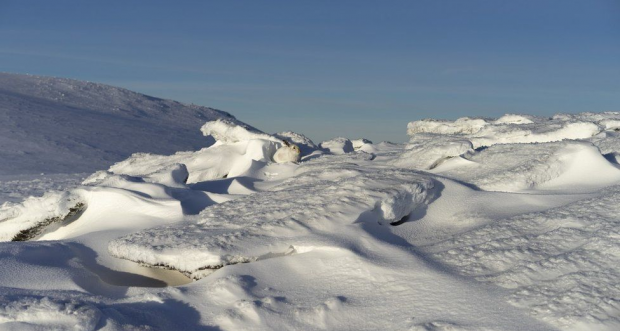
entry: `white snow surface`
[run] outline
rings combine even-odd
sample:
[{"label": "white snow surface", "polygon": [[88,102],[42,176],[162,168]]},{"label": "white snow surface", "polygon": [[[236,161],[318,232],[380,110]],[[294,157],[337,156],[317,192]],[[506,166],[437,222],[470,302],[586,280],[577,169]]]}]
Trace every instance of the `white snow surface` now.
[{"label": "white snow surface", "polygon": [[0,73],[0,157],[0,175],[70,173],[82,173],[102,170],[136,152],[170,154],[177,151],[194,150],[208,146],[213,143],[202,136],[199,129],[205,122],[220,119],[243,125],[231,115],[214,109],[151,97],[124,89],[107,85],[61,78]]},{"label": "white snow surface", "polygon": [[[0,330],[512,330],[618,330],[620,326],[620,223],[620,172],[616,156],[620,155],[618,133],[619,113],[585,113],[544,118],[513,114],[494,119],[429,120],[413,122],[408,127],[412,140],[406,145],[337,139],[315,146],[308,138],[289,132],[269,135],[231,119],[204,121],[194,127],[201,138],[199,128],[217,141],[212,145],[168,155],[138,153],[77,183],[77,177],[58,177],[58,186],[41,180],[40,174],[25,177],[0,177],[8,202],[0,206],[0,267]],[[302,157],[299,163],[275,163],[274,156],[285,140],[300,146]],[[9,242],[19,233],[35,228],[37,234],[25,242]],[[43,195],[19,201],[29,191],[51,190]],[[83,205],[79,213],[63,219],[78,202]],[[31,185],[13,191],[20,181]]]}]

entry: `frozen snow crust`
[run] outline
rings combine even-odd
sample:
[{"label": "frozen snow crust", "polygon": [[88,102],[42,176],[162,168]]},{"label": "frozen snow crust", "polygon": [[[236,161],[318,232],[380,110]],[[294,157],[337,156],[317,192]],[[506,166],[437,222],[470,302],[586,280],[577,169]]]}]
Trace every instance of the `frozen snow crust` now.
[{"label": "frozen snow crust", "polygon": [[[199,150],[166,155],[139,153],[87,177],[78,188],[63,190],[76,179],[60,177],[58,186],[31,179],[32,192],[53,188],[44,195],[0,204],[0,311],[0,329],[33,330],[61,329],[90,330],[247,330],[617,330],[620,326],[620,274],[619,235],[620,170],[618,166],[620,114],[616,113],[587,113],[546,118],[524,115],[506,115],[497,119],[426,120],[409,123],[410,142],[406,145],[337,138],[316,145],[304,136],[290,131],[271,135],[227,117],[215,118],[196,126],[211,144]],[[284,147],[295,151],[294,158],[286,155]]]}]

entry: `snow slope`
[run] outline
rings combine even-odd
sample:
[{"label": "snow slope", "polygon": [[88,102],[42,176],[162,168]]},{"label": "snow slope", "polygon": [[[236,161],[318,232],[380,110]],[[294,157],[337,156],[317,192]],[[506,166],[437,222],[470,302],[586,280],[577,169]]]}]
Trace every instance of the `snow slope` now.
[{"label": "snow slope", "polygon": [[[217,141],[208,147],[166,155],[138,153],[88,177],[79,187],[0,206],[0,240],[0,295],[0,328],[21,330],[62,329],[85,330],[171,330],[617,330],[620,326],[618,204],[620,200],[618,113],[588,113],[547,118],[509,114],[498,119],[423,120],[409,124],[410,141],[406,146],[338,138],[316,145],[301,135],[292,132],[270,135],[229,119],[215,119],[195,128]],[[284,144],[281,139],[300,145],[301,162],[274,163],[273,156]]]},{"label": "snow slope", "polygon": [[52,173],[82,173],[102,170],[136,152],[170,154],[177,151],[194,150],[207,146],[212,142],[204,139],[199,129],[206,121],[222,118],[235,119],[229,114],[218,110],[161,99],[102,84],[59,78],[0,73],[0,157],[0,175]]}]

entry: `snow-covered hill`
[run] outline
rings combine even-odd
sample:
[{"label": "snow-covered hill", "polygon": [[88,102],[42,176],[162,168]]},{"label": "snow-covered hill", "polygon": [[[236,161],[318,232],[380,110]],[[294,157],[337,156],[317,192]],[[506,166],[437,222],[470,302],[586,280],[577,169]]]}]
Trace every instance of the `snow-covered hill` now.
[{"label": "snow-covered hill", "polygon": [[52,173],[87,173],[104,169],[136,152],[170,154],[178,151],[195,150],[213,143],[205,138],[198,129],[207,121],[219,118],[233,118],[230,114],[210,108],[161,99],[106,85],[68,79],[4,73],[0,73],[0,175]]}]

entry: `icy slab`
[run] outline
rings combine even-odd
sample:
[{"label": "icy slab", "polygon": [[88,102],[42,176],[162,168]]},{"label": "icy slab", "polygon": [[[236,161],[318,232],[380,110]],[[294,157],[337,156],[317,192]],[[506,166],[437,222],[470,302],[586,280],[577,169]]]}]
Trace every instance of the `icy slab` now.
[{"label": "icy slab", "polygon": [[597,197],[583,200],[563,207],[499,220],[426,248],[436,260],[443,262],[462,274],[509,289],[511,293],[510,301],[515,305],[529,309],[531,314],[562,329],[578,326],[584,329],[611,330],[620,328],[620,289],[617,282],[620,277],[620,255],[618,250],[620,234],[620,186],[615,186],[602,191]]},{"label": "icy slab", "polygon": [[306,162],[297,170],[297,174],[269,191],[247,196],[205,209],[199,216],[174,226],[142,231],[111,242],[108,250],[114,256],[149,265],[175,269],[197,279],[222,266],[312,250],[316,247],[330,247],[342,245],[334,235],[355,223],[363,215],[383,224],[397,222],[428,201],[432,196],[433,180],[412,170],[361,167],[351,161],[348,156],[321,157],[317,162]]},{"label": "icy slab", "polygon": [[339,155],[342,154],[354,152],[354,148],[352,143],[348,138],[339,137],[320,143],[320,148],[324,149],[330,153]]}]

